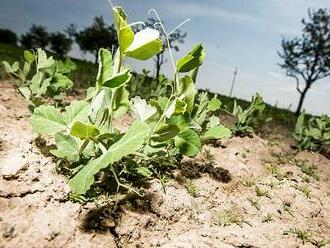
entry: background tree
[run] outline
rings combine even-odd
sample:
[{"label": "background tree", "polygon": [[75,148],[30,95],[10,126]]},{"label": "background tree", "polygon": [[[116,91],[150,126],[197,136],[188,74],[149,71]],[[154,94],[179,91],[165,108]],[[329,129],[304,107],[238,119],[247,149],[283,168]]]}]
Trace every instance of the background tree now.
[{"label": "background tree", "polygon": [[[163,49],[161,53],[157,54],[154,60],[155,64],[156,73],[156,77],[157,85],[159,82],[159,78],[161,70],[162,65],[166,63],[167,61],[164,56],[166,49],[168,49],[168,44],[167,44],[165,36],[161,29],[159,25],[154,26],[156,25],[154,24],[158,22],[157,20],[153,18],[149,18],[145,23],[147,27],[155,28],[159,30],[160,34],[160,38],[162,39],[163,43]],[[188,34],[184,33],[179,29],[177,29],[171,34],[169,38],[170,48],[174,49],[175,51],[179,51],[179,43],[183,44],[184,43],[184,39],[187,35]],[[138,26],[135,31],[138,31],[145,27],[142,27]]]},{"label": "background tree", "polygon": [[[316,11],[309,9],[308,14],[309,20],[302,19],[302,24],[304,25],[302,37],[291,39],[282,39],[282,52],[279,52],[279,57],[283,59],[283,63],[279,65],[286,71],[287,76],[292,77],[296,80],[296,86],[297,90],[300,94],[300,98],[296,113],[299,116],[307,92],[316,81],[326,77],[330,76],[330,12],[326,9],[320,9]],[[300,81],[303,80],[305,84],[303,88],[301,88]]]},{"label": "background tree", "polygon": [[57,33],[52,33],[49,40],[50,42],[50,48],[52,52],[61,57],[63,57],[67,55],[67,54],[71,49],[71,47],[73,42],[66,34],[59,32],[55,32]]},{"label": "background tree", "polygon": [[15,45],[17,45],[17,37],[16,33],[15,33],[12,31],[8,29],[0,29],[0,42],[3,43]]},{"label": "background tree", "polygon": [[32,26],[29,31],[25,34],[21,36],[21,45],[26,48],[28,49],[33,48],[40,48],[44,49],[48,46],[49,42],[49,35],[46,28],[43,26],[36,25],[32,25]]},{"label": "background tree", "polygon": [[74,35],[76,43],[77,43],[82,51],[92,53],[95,57],[95,63],[97,63],[98,53],[99,48],[106,48],[110,49],[115,48],[118,46],[117,36],[116,31],[114,25],[109,25],[111,26],[106,25],[104,21],[102,16],[99,17],[95,17],[93,24],[89,27],[88,27],[83,30],[78,32],[74,31],[74,28],[70,30],[69,26],[66,31]]}]

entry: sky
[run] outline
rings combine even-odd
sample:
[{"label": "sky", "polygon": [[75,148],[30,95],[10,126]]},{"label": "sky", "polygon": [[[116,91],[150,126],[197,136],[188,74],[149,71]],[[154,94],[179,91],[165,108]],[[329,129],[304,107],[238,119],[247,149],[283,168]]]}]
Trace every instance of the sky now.
[{"label": "sky", "polygon": [[[307,16],[307,8],[330,8],[330,0],[165,0],[113,0],[114,4],[123,6],[128,14],[129,22],[143,21],[149,17],[148,10],[152,8],[157,10],[163,21],[167,30],[170,30],[188,18],[192,19],[180,29],[188,34],[184,44],[180,46],[180,51],[174,53],[175,60],[181,58],[197,43],[202,42],[207,54],[206,59],[199,73],[197,87],[229,95],[230,86],[235,68],[239,68],[233,95],[240,98],[249,99],[256,92],[261,93],[267,103],[281,107],[295,110],[299,98],[294,79],[286,77],[284,72],[279,67],[280,60],[277,53],[281,48],[281,41],[283,37],[292,38],[301,34],[301,19]],[[105,0],[54,0],[50,1],[40,0],[1,0],[0,17],[0,28],[9,28],[20,34],[26,32],[32,24],[40,24],[46,26],[50,32],[63,30],[68,24],[73,23],[81,29],[91,24],[95,16],[102,15],[107,22],[112,22],[112,15],[109,3]],[[330,77],[315,83],[306,96],[304,107],[306,111],[315,114],[330,114]],[[133,68],[138,71],[146,67],[153,72],[154,68],[152,61],[147,62],[127,61],[133,64]],[[89,55],[85,55],[75,46],[71,54],[76,57],[90,59]],[[170,77],[173,73],[171,66],[168,62],[163,68],[163,72]]]}]

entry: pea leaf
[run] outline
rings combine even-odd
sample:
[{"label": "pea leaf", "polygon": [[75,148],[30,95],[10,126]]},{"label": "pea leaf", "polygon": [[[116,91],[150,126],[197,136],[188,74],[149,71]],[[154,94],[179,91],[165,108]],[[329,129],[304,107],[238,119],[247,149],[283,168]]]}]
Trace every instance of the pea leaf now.
[{"label": "pea leaf", "polygon": [[51,83],[51,88],[55,91],[63,90],[72,88],[73,84],[73,82],[66,76],[60,73],[56,73],[53,77]]},{"label": "pea leaf", "polygon": [[111,88],[115,88],[120,87],[122,86],[130,81],[132,76],[130,72],[130,69],[126,69],[124,70],[110,78],[109,80],[103,83],[103,86]]},{"label": "pea leaf", "polygon": [[180,133],[185,132],[189,127],[190,121],[191,123],[191,119],[188,113],[183,115],[172,115],[170,119],[168,121],[169,124],[172,124],[178,126],[180,129]]},{"label": "pea leaf", "polygon": [[63,74],[67,74],[73,71],[77,68],[76,64],[71,60],[68,57],[64,62],[60,61],[56,61],[56,67],[58,72]]},{"label": "pea leaf", "polygon": [[182,73],[184,72],[188,72],[198,67],[202,64],[204,60],[206,55],[204,51],[203,52],[203,48],[202,44],[199,44],[195,46],[191,52],[186,56],[177,61],[177,71]]},{"label": "pea leaf", "polygon": [[133,118],[136,119],[140,120],[145,121],[147,120],[157,112],[157,109],[154,107],[148,104],[147,103],[145,99],[141,99],[140,97],[136,97],[132,99],[132,103],[133,103],[131,107]]},{"label": "pea leaf", "polygon": [[53,135],[58,132],[65,129],[66,128],[66,124],[63,119],[63,117],[59,110],[52,106],[40,106],[36,108],[35,108],[34,112],[31,118],[31,122],[32,124],[33,130],[39,134],[44,135]]},{"label": "pea leaf", "polygon": [[209,120],[206,126],[208,129],[211,128],[212,128],[219,125],[220,124],[220,120],[219,117],[213,115],[209,117]]},{"label": "pea leaf", "polygon": [[221,101],[215,97],[214,98],[210,100],[207,106],[207,109],[213,112],[218,110],[219,108],[220,110],[221,102]]},{"label": "pea leaf", "polygon": [[151,171],[146,167],[138,167],[136,170],[138,174],[142,175],[144,177],[149,177],[153,174],[152,171]]},{"label": "pea leaf", "polygon": [[130,106],[129,95],[129,93],[125,86],[121,86],[123,87],[119,87],[116,91],[115,103],[114,110],[115,110],[114,115],[115,118],[119,118],[125,114],[128,110]]},{"label": "pea leaf", "polygon": [[74,122],[71,128],[70,135],[77,137],[81,139],[87,139],[95,137],[99,135],[100,133],[98,129],[93,125],[83,123],[79,121],[75,121],[77,122]]},{"label": "pea leaf", "polygon": [[42,81],[43,77],[43,73],[39,71],[39,72],[32,77],[30,85],[30,89],[32,93],[33,94],[37,94],[41,86]]},{"label": "pea leaf", "polygon": [[65,159],[71,162],[75,162],[79,161],[79,152],[78,154],[79,149],[79,145],[76,140],[72,137],[68,135],[65,135],[60,133],[56,133],[55,136],[55,140],[57,148],[57,150],[51,150],[50,153],[59,158]]},{"label": "pea leaf", "polygon": [[96,85],[97,87],[101,87],[104,83],[111,79],[113,73],[112,64],[112,55],[110,51],[106,49],[102,48],[99,51],[98,55],[98,59],[99,63],[98,72],[96,81]]},{"label": "pea leaf", "polygon": [[194,102],[196,91],[195,85],[190,76],[187,75],[181,79],[179,87],[179,98],[184,100],[185,101],[187,105],[187,109],[188,113],[191,113],[193,109],[194,105]]},{"label": "pea leaf", "polygon": [[69,128],[70,127],[71,127],[73,123],[73,122],[78,121],[84,122],[88,122],[88,117],[87,115],[89,111],[90,106],[89,103],[83,100],[79,101],[73,101],[70,105],[66,107],[66,110],[63,114],[63,119]]},{"label": "pea leaf", "polygon": [[117,30],[117,33],[119,46],[121,53],[124,53],[126,49],[130,46],[133,41],[134,37],[134,33],[129,25],[128,26],[127,20],[127,16],[123,9],[118,6],[113,8]]},{"label": "pea leaf", "polygon": [[175,103],[175,108],[174,113],[176,114],[180,114],[186,112],[187,108],[187,103],[185,101],[178,99],[177,99]]},{"label": "pea leaf", "polygon": [[31,64],[34,60],[35,62],[36,56],[32,51],[28,50],[24,50],[24,57],[27,62]]},{"label": "pea leaf", "polygon": [[188,130],[182,133],[178,134],[175,138],[175,145],[180,151],[180,153],[189,156],[195,156],[199,151],[201,147],[201,141],[197,133],[194,131],[190,129],[188,129]]},{"label": "pea leaf", "polygon": [[37,65],[38,69],[40,69],[49,68],[53,66],[55,62],[52,56],[48,58],[46,52],[39,48],[37,49],[38,59]]},{"label": "pea leaf", "polygon": [[202,137],[203,140],[220,139],[232,137],[231,136],[232,133],[231,130],[222,125],[219,126],[216,126],[211,128],[206,131]]},{"label": "pea leaf", "polygon": [[140,121],[135,121],[125,134],[119,141],[114,144],[100,157],[96,159],[91,161],[78,172],[69,182],[71,189],[77,194],[82,194],[86,193],[94,182],[94,175],[111,164],[120,160],[125,156],[127,156],[133,153],[142,147],[142,146],[149,134],[148,126],[144,123]]},{"label": "pea leaf", "polygon": [[173,138],[180,132],[180,128],[178,126],[171,124],[166,124],[157,129],[154,135],[152,135],[151,140],[155,142],[164,142],[169,140]]},{"label": "pea leaf", "polygon": [[156,29],[147,28],[135,34],[134,39],[131,45],[125,50],[125,54],[130,57],[141,60],[146,60],[159,53],[162,51],[162,42],[160,38],[159,40],[159,33]]},{"label": "pea leaf", "polygon": [[2,61],[3,66],[7,74],[8,73],[12,73],[13,71],[11,65],[6,61]]},{"label": "pea leaf", "polygon": [[104,89],[103,89],[94,97],[91,103],[91,106],[88,115],[91,121],[91,122],[95,123],[95,122],[97,118],[98,113],[101,109],[104,101],[105,99],[106,93]]}]

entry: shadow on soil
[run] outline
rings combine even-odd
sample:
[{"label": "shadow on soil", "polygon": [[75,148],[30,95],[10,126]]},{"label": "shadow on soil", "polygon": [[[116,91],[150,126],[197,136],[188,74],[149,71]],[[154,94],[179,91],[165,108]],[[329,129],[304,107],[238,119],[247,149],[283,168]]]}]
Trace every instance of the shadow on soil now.
[{"label": "shadow on soil", "polygon": [[[125,190],[121,189],[118,194],[117,201],[113,201],[110,203],[89,210],[82,218],[81,230],[84,232],[90,232],[105,233],[109,232],[116,236],[115,227],[119,222],[124,211],[127,210],[141,214],[151,213],[158,217],[157,211],[153,211],[152,202],[157,202],[158,204],[161,196],[157,193],[146,193],[142,198],[133,192],[129,193]],[[167,171],[167,175],[169,175],[181,185],[185,185],[187,179],[192,179],[201,178],[204,174],[208,174],[211,178],[220,182],[227,183],[231,181],[231,176],[228,170],[219,167],[215,168],[212,163],[206,164],[202,164],[191,161],[179,163],[177,166],[176,175],[175,177],[173,171]],[[115,195],[116,184],[112,177],[104,176],[99,185],[111,195]],[[150,186],[148,180],[134,180],[130,179],[129,181],[134,182],[133,187],[136,188],[141,188],[148,189]]]}]

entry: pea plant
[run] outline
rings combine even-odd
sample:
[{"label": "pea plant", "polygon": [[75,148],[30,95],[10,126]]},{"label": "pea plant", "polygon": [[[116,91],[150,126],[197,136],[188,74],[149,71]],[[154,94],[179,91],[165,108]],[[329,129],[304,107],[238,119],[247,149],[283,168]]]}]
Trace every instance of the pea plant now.
[{"label": "pea plant", "polygon": [[28,102],[29,108],[32,112],[34,108],[39,106],[49,100],[51,100],[55,104],[60,106],[66,91],[73,87],[73,82],[68,78],[67,74],[76,69],[76,65],[71,61],[69,59],[64,62],[54,60],[52,56],[48,57],[47,56],[46,52],[41,49],[37,49],[36,51],[28,50],[24,51],[24,62],[21,68],[19,61],[17,61],[10,65],[7,61],[2,61],[5,71],[15,77],[19,81],[18,86],[19,91]]},{"label": "pea plant", "polygon": [[316,151],[321,149],[325,146],[330,144],[330,117],[326,115],[319,117],[313,117],[308,120],[306,120],[305,112],[303,111],[298,118],[295,127],[293,134],[294,139],[297,141],[299,149],[303,150],[304,149],[312,150]]},{"label": "pea plant", "polygon": [[[237,135],[248,135],[252,133],[254,129],[254,128],[258,123],[259,121],[263,120],[262,114],[265,109],[266,106],[261,96],[257,93],[254,97],[253,95],[249,108],[243,110],[243,108],[237,104],[236,100],[234,101],[234,105],[233,110],[231,114],[237,118],[237,120],[234,127],[232,131]],[[267,121],[269,120],[264,120]]]},{"label": "pea plant", "polygon": [[[99,49],[99,66],[95,86],[89,89],[84,100],[74,101],[62,111],[55,106],[43,105],[36,107],[31,118],[33,129],[40,135],[53,137],[57,148],[50,151],[58,160],[69,168],[71,175],[69,183],[74,195],[79,196],[84,195],[99,184],[95,180],[100,173],[105,173],[115,180],[117,184],[117,192],[120,187],[132,190],[138,194],[141,193],[124,181],[134,176],[150,176],[158,173],[156,165],[170,166],[171,162],[183,155],[194,156],[200,151],[203,141],[231,136],[230,130],[221,125],[211,113],[219,108],[221,103],[216,99],[209,100],[205,94],[200,94],[195,102],[196,89],[195,82],[198,68],[204,61],[205,53],[201,44],[196,45],[189,54],[175,62],[171,52],[169,51],[174,72],[174,80],[170,82],[168,86],[171,90],[169,96],[160,96],[147,100],[137,96],[129,100],[129,93],[127,89],[132,77],[132,71],[122,62],[128,57],[140,60],[146,60],[161,52],[163,46],[158,29],[146,28],[136,33],[133,32],[132,25],[128,23],[127,16],[122,7],[114,6],[113,11],[119,44],[118,49],[113,53],[106,49]],[[114,127],[115,120],[129,111],[134,119],[127,131],[123,133]],[[171,33],[167,33],[160,18],[155,10],[150,10],[150,14],[154,14],[160,22],[157,23],[168,38]]]}]

